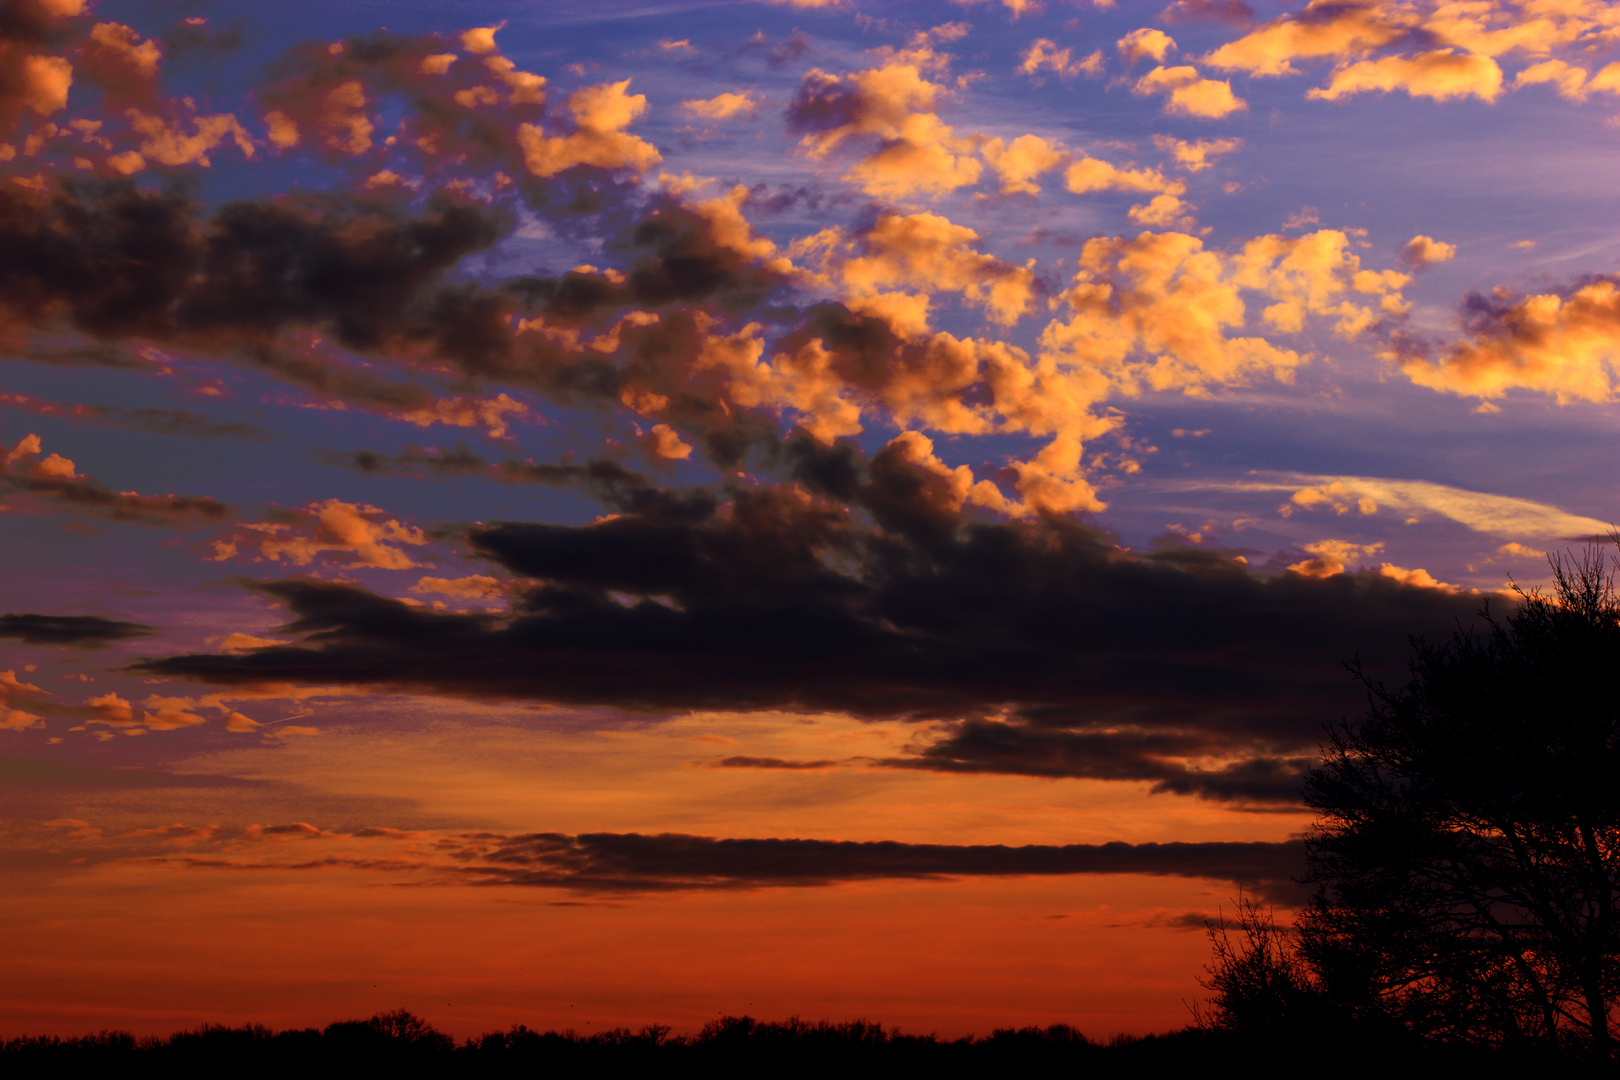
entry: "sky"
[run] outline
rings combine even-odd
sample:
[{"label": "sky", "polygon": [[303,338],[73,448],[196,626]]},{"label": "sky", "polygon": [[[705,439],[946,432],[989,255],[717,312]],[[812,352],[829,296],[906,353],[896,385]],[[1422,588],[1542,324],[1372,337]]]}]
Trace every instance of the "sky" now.
[{"label": "sky", "polygon": [[1441,637],[1549,582],[1548,558],[1607,534],[1616,515],[1620,106],[1620,9],[1602,0],[1075,0],[349,3],[0,0],[0,992],[0,1036],[249,1023],[297,1027],[406,1007],[458,1036],[507,1027],[698,1026],[722,1014],[868,1020],[949,1036],[1061,1021],[1097,1037],[1182,1027],[1209,949],[1203,927],[1245,895],[1287,912],[1304,898],[1302,778],[1333,725],[1365,710],[1367,683],[1400,683],[1412,636]]}]

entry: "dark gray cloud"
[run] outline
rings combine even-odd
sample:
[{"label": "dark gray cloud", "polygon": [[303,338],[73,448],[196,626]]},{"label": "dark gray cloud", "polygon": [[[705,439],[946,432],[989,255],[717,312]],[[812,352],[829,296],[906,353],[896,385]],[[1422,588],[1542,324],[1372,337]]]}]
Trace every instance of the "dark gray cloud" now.
[{"label": "dark gray cloud", "polygon": [[[1074,730],[990,719],[970,719],[950,727],[945,735],[913,756],[883,760],[882,765],[943,772],[1015,774],[1044,777],[1152,781],[1154,791],[1190,794],[1214,800],[1276,805],[1280,809],[1296,808],[1302,797],[1304,772],[1317,761],[1315,754],[1284,756],[1266,755],[1262,739],[1245,748],[1252,755],[1238,762],[1207,768],[1188,767],[1185,758],[1223,757],[1233,748],[1216,730],[1189,725],[1181,729]],[[1278,739],[1278,743],[1298,750],[1299,740]]]},{"label": "dark gray cloud", "polygon": [[441,479],[460,477],[480,477],[508,484],[535,484],[582,489],[614,505],[632,505],[658,490],[643,476],[608,458],[591,458],[583,463],[537,464],[532,461],[507,458],[495,463],[459,443],[449,449],[409,447],[393,455],[364,450],[343,453],[323,452],[318,455],[325,463],[345,467],[366,475],[386,475]]},{"label": "dark gray cloud", "polygon": [[144,431],[149,433],[193,437],[228,437],[260,442],[270,439],[270,432],[254,424],[243,422],[218,422],[203,414],[189,410],[158,408],[127,408],[122,406],[81,404],[49,401],[26,394],[0,394],[0,406],[9,405],[35,414],[107,427]]},{"label": "dark gray cloud", "polygon": [[616,516],[582,527],[512,522],[476,526],[465,535],[472,552],[535,584],[519,592],[505,614],[438,612],[406,604],[353,585],[305,579],[246,583],[286,607],[297,642],[242,653],[155,658],[136,665],[139,673],[221,684],[348,684],[479,699],[544,701],[645,711],[787,709],[942,722],[935,741],[900,763],[926,769],[1149,781],[1163,790],[1266,805],[1293,800],[1300,764],[1313,754],[1324,726],[1360,709],[1361,693],[1342,665],[1359,652],[1373,669],[1395,674],[1411,633],[1445,632],[1477,611],[1479,599],[1404,585],[1377,574],[1260,576],[1221,553],[1173,546],[1144,554],[1122,551],[1101,531],[1064,518],[1021,524],[970,521],[944,507],[934,474],[882,453],[867,462],[851,447],[801,452],[792,470],[823,498],[803,488],[623,489]]},{"label": "dark gray cloud", "polygon": [[1159,18],[1164,22],[1177,23],[1199,20],[1211,20],[1244,24],[1253,20],[1254,9],[1242,0],[1176,0],[1161,12]]},{"label": "dark gray cloud", "polygon": [[728,839],[678,834],[579,834],[535,833],[515,836],[479,834],[468,837],[450,856],[466,865],[465,875],[478,883],[568,888],[599,893],[826,885],[844,881],[935,878],[1139,874],[1221,880],[1248,889],[1274,903],[1298,903],[1301,888],[1293,880],[1304,868],[1303,841],[1044,845],[951,845],[792,839]]},{"label": "dark gray cloud", "polygon": [[796,760],[771,757],[758,757],[742,755],[735,755],[720,760],[716,765],[727,768],[745,768],[796,771],[816,771],[830,768],[840,765],[839,761],[830,759],[812,760]]},{"label": "dark gray cloud", "polygon": [[7,638],[34,645],[101,647],[117,642],[146,636],[156,632],[153,627],[137,623],[107,619],[95,616],[67,616],[21,613],[0,614],[0,638]]}]

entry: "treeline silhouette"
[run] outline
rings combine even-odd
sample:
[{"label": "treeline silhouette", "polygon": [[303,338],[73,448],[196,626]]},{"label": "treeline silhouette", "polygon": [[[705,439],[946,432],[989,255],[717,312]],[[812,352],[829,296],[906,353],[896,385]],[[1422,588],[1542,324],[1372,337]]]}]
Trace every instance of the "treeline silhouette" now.
[{"label": "treeline silhouette", "polygon": [[1469,1050],[1439,1048],[1400,1038],[1343,1046],[1330,1062],[1321,1060],[1320,1049],[1272,1031],[1264,1040],[1212,1026],[1193,1026],[1163,1034],[1095,1041],[1066,1025],[997,1029],[987,1036],[950,1039],[907,1033],[863,1020],[807,1022],[796,1017],[775,1023],[736,1015],[711,1021],[693,1036],[677,1036],[660,1024],[582,1034],[574,1030],[538,1032],[522,1025],[457,1041],[411,1013],[401,1010],[315,1028],[274,1031],[264,1026],[207,1026],[162,1037],[139,1037],[117,1030],[73,1038],[23,1037],[0,1044],[0,1069],[9,1074],[60,1074],[65,1068],[154,1071],[183,1074],[226,1068],[234,1075],[272,1075],[299,1068],[430,1068],[441,1074],[532,1074],[536,1071],[645,1067],[718,1070],[768,1070],[771,1075],[820,1074],[832,1068],[863,1073],[898,1068],[1071,1070],[1090,1076],[1140,1076],[1145,1070],[1180,1069],[1206,1071],[1212,1066],[1297,1065],[1301,1053],[1313,1048],[1319,1074],[1338,1075],[1398,1056],[1402,1064],[1454,1064]]}]

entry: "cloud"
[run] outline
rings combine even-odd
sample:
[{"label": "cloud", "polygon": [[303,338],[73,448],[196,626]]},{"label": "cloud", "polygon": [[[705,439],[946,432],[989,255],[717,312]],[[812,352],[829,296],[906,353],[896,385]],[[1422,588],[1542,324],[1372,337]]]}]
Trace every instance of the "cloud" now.
[{"label": "cloud", "polygon": [[1302,12],[1286,14],[1217,49],[1204,58],[1205,63],[1218,68],[1262,76],[1297,75],[1293,60],[1352,56],[1396,42],[1412,30],[1412,21],[1403,8],[1373,0],[1312,0]]},{"label": "cloud", "polygon": [[[1273,235],[1255,238],[1231,255],[1207,250],[1199,238],[1175,232],[1087,240],[1076,276],[1062,296],[1072,313],[1067,320],[1050,323],[1041,336],[1042,356],[1095,374],[1125,393],[1176,388],[1195,393],[1206,386],[1265,376],[1288,380],[1306,358],[1263,337],[1240,334],[1249,321],[1243,293],[1254,289],[1272,302],[1261,311],[1261,320],[1273,330],[1298,331],[1310,316],[1336,317],[1335,332],[1352,338],[1376,323],[1393,286],[1405,278],[1364,271],[1345,234],[1329,229],[1296,238]],[[1377,296],[1378,310],[1356,301]]]},{"label": "cloud", "polygon": [[311,503],[301,509],[276,511],[267,522],[241,523],[225,538],[213,542],[215,561],[248,556],[255,561],[287,562],[297,566],[309,566],[319,555],[338,554],[354,558],[347,566],[400,570],[417,566],[401,545],[423,546],[429,541],[421,529],[390,518],[379,508],[361,503],[350,503],[335,498]]},{"label": "cloud", "polygon": [[[410,590],[415,593],[440,594],[463,600],[491,599],[502,596],[505,592],[505,586],[499,579],[486,575],[472,575],[459,578],[451,579],[429,576],[425,576]],[[265,641],[259,645],[286,644],[279,641]]]},{"label": "cloud", "polygon": [[1032,134],[1024,134],[1008,142],[997,137],[981,146],[982,155],[996,173],[1002,194],[1039,194],[1041,188],[1034,182],[1037,177],[1065,163],[1070,158],[1067,149],[1060,144]]},{"label": "cloud", "polygon": [[255,152],[253,140],[234,115],[201,116],[189,118],[194,131],[186,132],[183,122],[169,120],[161,116],[132,110],[130,116],[131,127],[142,139],[137,151],[126,151],[115,170],[126,175],[141,170],[149,161],[171,167],[194,165],[206,168],[212,163],[208,155],[229,138],[246,157],[251,158]]},{"label": "cloud", "polygon": [[1175,41],[1162,31],[1152,28],[1141,28],[1127,34],[1115,43],[1123,61],[1128,65],[1140,59],[1151,58],[1155,63],[1162,64],[1168,53],[1175,51],[1177,47]]},{"label": "cloud", "polygon": [[1346,565],[1350,560],[1377,555],[1385,547],[1382,542],[1364,544],[1330,539],[1302,545],[1310,557],[1287,567],[1291,571],[1313,577],[1328,577],[1346,572]]},{"label": "cloud", "polygon": [[[999,0],[1000,4],[1010,13],[1014,21],[1026,14],[1035,15],[1043,14],[1046,5],[1038,0]],[[980,3],[995,3],[997,0],[952,0],[963,7],[973,6]]]},{"label": "cloud", "polygon": [[[521,175],[525,170],[525,140],[544,139],[546,80],[500,55],[493,36],[499,26],[467,31],[454,40],[436,34],[404,39],[381,32],[343,42],[314,42],[289,50],[272,68],[274,81],[258,89],[270,145],[279,152],[298,150],[334,160],[388,153],[412,171],[438,172],[451,162],[463,162],[490,175],[498,171]],[[375,138],[384,110],[395,104],[405,105],[391,136],[381,141]],[[569,144],[576,153],[592,140],[589,132],[574,131],[585,138]],[[588,119],[600,121],[608,118],[594,113]]]},{"label": "cloud", "polygon": [[1547,558],[1547,552],[1515,542],[1510,542],[1500,546],[1496,551],[1500,554],[1521,558],[1543,559]]},{"label": "cloud", "polygon": [[1369,516],[1377,513],[1379,508],[1377,500],[1366,496],[1359,497],[1341,480],[1335,480],[1319,486],[1306,486],[1292,493],[1289,502],[1280,507],[1278,512],[1285,517],[1290,515],[1296,507],[1308,510],[1329,509],[1341,516],[1356,508],[1363,515]]},{"label": "cloud", "polygon": [[721,121],[754,114],[758,109],[760,103],[750,92],[726,92],[709,99],[681,101],[681,108],[695,116],[712,121]]},{"label": "cloud", "polygon": [[800,771],[821,771],[837,766],[839,762],[832,760],[788,760],[770,757],[732,756],[722,759],[716,763],[719,767],[732,768],[749,768],[771,770]]},{"label": "cloud", "polygon": [[265,442],[271,433],[253,424],[242,422],[217,422],[202,414],[187,410],[152,408],[131,409],[119,406],[53,402],[23,393],[0,393],[0,405],[20,408],[37,415],[56,417],[99,426],[128,429],[160,434],[193,437],[228,437]]},{"label": "cloud", "polygon": [[[470,549],[518,580],[504,611],[437,611],[376,595],[356,585],[301,579],[247,585],[286,607],[288,643],[243,652],[170,656],[135,663],[136,673],[244,688],[265,685],[347,685],[460,698],[606,706],[642,712],[778,709],[940,722],[999,721],[1023,733],[1057,732],[1063,759],[1043,766],[1026,755],[1012,772],[1077,776],[1087,754],[1095,776],[1112,760],[1135,760],[1129,777],[1208,797],[1271,803],[1318,741],[1323,724],[1358,709],[1360,698],[1338,664],[1358,652],[1374,667],[1400,664],[1410,632],[1442,632],[1473,615],[1478,601],[1401,583],[1378,573],[1259,577],[1222,553],[1175,547],[1144,555],[1123,552],[1099,532],[1060,518],[996,525],[968,517],[966,477],[936,461],[925,439],[899,440],[866,462],[848,442],[828,446],[803,437],[789,445],[792,487],[735,489],[724,502],[702,489],[647,492],[590,526],[499,523],[468,531]],[[918,767],[993,768],[923,746],[913,756]]]},{"label": "cloud", "polygon": [[46,117],[64,109],[73,80],[73,65],[67,57],[55,54],[70,20],[82,14],[85,5],[44,0],[18,0],[8,6],[4,25],[0,27],[0,139],[10,137],[14,128],[30,117]]},{"label": "cloud", "polygon": [[1300,841],[1044,845],[933,845],[892,842],[785,839],[726,839],[678,834],[532,834],[473,839],[452,855],[465,865],[464,876],[479,883],[568,888],[597,893],[830,885],[842,881],[963,877],[1039,876],[1118,873],[1217,879],[1254,887],[1267,896],[1294,899],[1298,891],[1291,879],[1303,870],[1304,850]]},{"label": "cloud", "polygon": [[1069,165],[1065,175],[1065,185],[1069,191],[1078,194],[1106,191],[1183,193],[1186,187],[1179,182],[1167,180],[1158,170],[1141,169],[1123,169],[1098,158],[1083,157]]},{"label": "cloud", "polygon": [[1071,193],[1082,194],[1105,191],[1123,191],[1157,194],[1148,204],[1133,206],[1128,215],[1133,224],[1151,226],[1191,225],[1191,219],[1184,213],[1190,209],[1179,197],[1186,192],[1185,185],[1179,181],[1167,180],[1158,170],[1121,168],[1097,158],[1082,157],[1069,165],[1065,172],[1065,186]]},{"label": "cloud", "polygon": [[1587,85],[1588,73],[1585,69],[1556,59],[1549,59],[1533,65],[1518,72],[1513,81],[1514,90],[1528,85],[1543,84],[1552,84],[1561,96],[1577,102],[1585,101],[1591,88]]},{"label": "cloud", "polygon": [[1454,245],[1435,240],[1427,235],[1418,234],[1405,244],[1402,249],[1402,262],[1412,269],[1419,269],[1455,258],[1456,249]]},{"label": "cloud", "polygon": [[1439,101],[1471,96],[1493,103],[1502,90],[1502,71],[1490,57],[1458,53],[1450,49],[1441,49],[1409,57],[1393,56],[1351,64],[1334,72],[1327,86],[1310,90],[1307,97],[1332,101],[1361,92],[1402,90],[1415,97],[1426,97]]},{"label": "cloud", "polygon": [[[365,870],[408,875],[443,886],[551,888],[589,896],[777,888],[810,888],[865,881],[1037,877],[1122,874],[1228,882],[1274,903],[1295,906],[1306,898],[1293,879],[1304,871],[1303,842],[1167,842],[1048,845],[959,845],[787,838],[729,838],[673,833],[430,833],[375,826],[333,831],[303,821],[232,828],[176,823],[122,834],[118,854],[151,864],[220,871],[301,870]],[[112,850],[99,831],[74,818],[46,823],[57,829],[76,829],[102,858]]]},{"label": "cloud", "polygon": [[1154,135],[1153,140],[1156,147],[1171,157],[1176,166],[1188,172],[1200,172],[1214,164],[1213,159],[1236,151],[1244,145],[1244,140],[1237,138],[1207,139],[1190,142],[1163,135]]},{"label": "cloud", "polygon": [[987,719],[972,719],[947,727],[944,734],[913,755],[880,762],[887,766],[940,772],[1012,774],[1042,777],[1147,782],[1152,793],[1172,793],[1263,809],[1297,809],[1302,801],[1305,771],[1317,763],[1315,753],[1297,753],[1284,757],[1259,753],[1231,763],[1219,760],[1231,756],[1232,746],[1208,729],[1130,726],[1102,731],[1069,729],[1048,725]]},{"label": "cloud", "polygon": [[1164,113],[1207,119],[1219,119],[1248,108],[1247,102],[1233,94],[1229,81],[1203,78],[1195,67],[1188,65],[1170,67],[1158,66],[1137,80],[1131,90],[1138,95],[1167,95]]},{"label": "cloud", "polygon": [[573,117],[575,131],[562,136],[547,136],[541,127],[526,123],[518,127],[517,138],[528,170],[537,177],[549,177],[581,165],[613,170],[624,169],[644,171],[663,159],[652,144],[624,130],[647,109],[645,96],[627,94],[630,78],[618,82],[589,87],[576,92],[568,99],[568,107]]},{"label": "cloud", "polygon": [[[1308,489],[1335,497],[1328,505],[1349,507],[1364,498],[1375,513],[1383,509],[1409,518],[1436,514],[1479,532],[1506,539],[1571,540],[1607,535],[1611,527],[1606,521],[1570,513],[1555,506],[1519,498],[1469,490],[1424,481],[1350,476],[1329,476],[1284,473],[1253,480],[1201,482],[1200,490],[1251,492],[1295,492]],[[1183,490],[1177,485],[1165,485],[1165,490]]]},{"label": "cloud", "polygon": [[1470,293],[1464,304],[1464,326],[1469,336],[1445,346],[1433,358],[1422,344],[1398,337],[1385,355],[1418,385],[1439,391],[1490,399],[1502,397],[1509,389],[1521,388],[1552,395],[1560,403],[1575,401],[1607,402],[1613,398],[1615,366],[1620,355],[1620,287],[1604,277],[1567,290],[1514,297],[1504,289],[1489,297]]},{"label": "cloud", "polygon": [[47,700],[48,692],[36,685],[21,681],[16,675],[14,670],[0,671],[0,730],[11,731],[21,731],[42,725],[39,712],[49,711],[52,704]]},{"label": "cloud", "polygon": [[1037,75],[1043,71],[1050,71],[1064,79],[1073,78],[1083,74],[1094,77],[1101,76],[1105,66],[1105,59],[1101,50],[1097,50],[1080,59],[1075,58],[1070,48],[1059,49],[1053,40],[1042,38],[1034,41],[1020,56],[1020,62],[1017,73],[1028,75]]},{"label": "cloud", "polygon": [[[879,215],[868,229],[846,240],[838,229],[827,231],[807,241],[803,250],[816,250],[825,271],[836,275],[844,291],[857,309],[872,301],[882,311],[881,301],[887,289],[910,289],[926,294],[948,291],[959,292],[967,303],[984,308],[991,320],[1000,326],[1012,326],[1032,305],[1036,292],[1033,272],[975,249],[980,234],[932,212],[906,215],[887,213]],[[926,324],[917,324],[913,332],[925,332]]]},{"label": "cloud", "polygon": [[870,194],[891,199],[920,194],[940,195],[978,182],[983,168],[973,154],[973,143],[959,136],[932,111],[945,89],[925,76],[925,71],[941,67],[945,59],[925,46],[901,52],[883,66],[838,76],[817,68],[807,72],[786,114],[790,128],[804,133],[800,144],[812,159],[822,159],[850,140],[876,137],[879,145],[853,164],[846,177]]},{"label": "cloud", "polygon": [[414,384],[393,381],[341,361],[321,339],[343,349],[381,353],[433,334],[432,323],[466,317],[450,306],[440,276],[467,255],[498,241],[504,218],[464,199],[430,198],[427,212],[414,220],[385,203],[316,195],[227,203],[206,221],[198,221],[198,208],[176,190],[141,190],[126,182],[66,183],[37,192],[12,185],[0,190],[0,269],[9,285],[0,299],[0,331],[77,332],[94,342],[143,341],[239,358],[322,394],[389,411],[432,408],[435,396]]},{"label": "cloud", "polygon": [[73,461],[55,453],[45,454],[38,435],[25,436],[9,452],[0,443],[0,492],[21,495],[26,503],[53,505],[69,511],[91,513],[114,521],[158,525],[177,525],[190,520],[218,520],[230,512],[229,506],[209,497],[154,495],[114,491],[95,479],[79,473]]},{"label": "cloud", "polygon": [[155,632],[153,627],[138,623],[114,620],[96,616],[68,616],[16,613],[0,614],[0,638],[9,638],[26,644],[96,648],[148,635]]},{"label": "cloud", "polygon": [[1175,0],[1158,15],[1161,20],[1172,23],[1187,22],[1202,19],[1240,23],[1246,23],[1253,18],[1254,12],[1250,5],[1240,0]]},{"label": "cloud", "polygon": [[532,414],[528,406],[503,392],[487,397],[463,395],[436,399],[431,404],[418,408],[404,409],[397,414],[398,419],[423,427],[439,424],[448,426],[482,428],[489,437],[496,439],[506,438],[511,420],[531,418]]},{"label": "cloud", "polygon": [[369,451],[324,455],[325,461],[367,474],[444,478],[477,476],[497,482],[513,484],[535,483],[561,487],[576,487],[613,504],[631,504],[654,490],[646,479],[618,462],[604,457],[589,460],[582,464],[541,464],[509,458],[492,463],[459,443],[450,450],[409,447],[397,455],[384,455]]},{"label": "cloud", "polygon": [[144,709],[141,715],[141,722],[154,731],[168,731],[203,725],[206,721],[204,717],[191,711],[192,703],[188,698],[149,695],[142,703]]}]

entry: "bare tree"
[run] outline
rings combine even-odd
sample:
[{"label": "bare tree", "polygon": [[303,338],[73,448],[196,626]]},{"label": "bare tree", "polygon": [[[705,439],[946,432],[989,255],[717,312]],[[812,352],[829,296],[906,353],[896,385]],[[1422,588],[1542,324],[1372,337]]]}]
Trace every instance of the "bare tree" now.
[{"label": "bare tree", "polygon": [[1212,948],[1212,958],[1199,982],[1212,995],[1206,1002],[1192,1007],[1197,1026],[1273,1038],[1318,1025],[1326,1007],[1320,983],[1303,957],[1289,927],[1277,927],[1273,911],[1240,894],[1231,921],[1223,913],[1213,922],[1205,922]]},{"label": "bare tree", "polygon": [[1620,610],[1612,569],[1597,548],[1552,560],[1552,593],[1520,592],[1521,605],[1503,620],[1482,612],[1483,625],[1437,645],[1415,640],[1411,682],[1396,690],[1369,681],[1369,714],[1334,731],[1320,766],[1308,775],[1306,797],[1319,816],[1308,850],[1316,898],[1300,918],[1302,953],[1331,999],[1362,1014],[1391,1016],[1425,1037],[1449,1041],[1584,1051],[1602,1061],[1614,1056],[1613,1017],[1620,976]]}]

